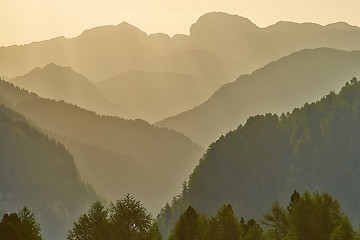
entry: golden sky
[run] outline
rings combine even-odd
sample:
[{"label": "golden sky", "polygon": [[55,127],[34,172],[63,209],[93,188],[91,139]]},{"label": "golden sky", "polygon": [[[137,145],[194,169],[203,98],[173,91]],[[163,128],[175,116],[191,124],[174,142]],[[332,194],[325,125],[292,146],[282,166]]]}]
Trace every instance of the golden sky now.
[{"label": "golden sky", "polygon": [[0,46],[27,43],[52,38],[58,36],[74,37],[80,34],[83,30],[100,25],[118,24],[124,21],[136,26],[148,33],[162,32],[172,35],[176,33],[189,33],[189,27],[204,13],[215,11],[220,11],[243,16],[248,18],[259,26],[268,26],[280,20],[300,22],[313,22],[324,24],[340,21],[345,21],[353,25],[360,26],[360,0],[227,0],[96,0],[0,0]]}]

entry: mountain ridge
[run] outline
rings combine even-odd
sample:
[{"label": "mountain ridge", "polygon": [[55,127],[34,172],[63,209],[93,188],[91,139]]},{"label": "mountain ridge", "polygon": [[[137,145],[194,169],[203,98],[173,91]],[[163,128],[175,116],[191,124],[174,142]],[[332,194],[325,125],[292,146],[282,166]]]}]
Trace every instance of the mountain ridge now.
[{"label": "mountain ridge", "polygon": [[[226,83],[231,82],[238,77],[250,73],[272,61],[304,49],[312,49],[324,47],[350,51],[360,49],[360,28],[342,23],[329,24],[324,26],[315,24],[280,23],[262,28],[255,25],[250,20],[240,16],[223,13],[208,13],[199,18],[191,27],[190,35],[175,35],[171,37],[164,34],[148,34],[127,23],[90,29],[74,38],[60,38],[17,47],[0,48],[0,72],[10,78],[15,76],[22,75],[37,67],[46,65],[52,62],[58,65],[70,67],[93,83],[107,79],[129,71],[160,72],[166,71],[192,75],[206,80],[206,84],[213,84],[218,86],[214,89],[204,87],[200,92],[203,96],[212,94],[215,89]],[[155,95],[156,84],[154,82],[151,94]],[[130,113],[129,118],[139,118],[142,114],[137,116]],[[159,116],[150,120],[157,121],[164,116]],[[191,108],[199,103],[194,101]],[[173,111],[167,114],[174,115]],[[125,111],[131,111],[125,107]],[[145,105],[141,108],[146,109]]]},{"label": "mountain ridge", "polygon": [[38,94],[42,97],[65,101],[96,112],[101,114],[114,115],[120,115],[124,117],[128,115],[127,111],[121,108],[104,97],[102,93],[96,88],[94,84],[90,82],[87,78],[73,70],[69,65],[65,67],[57,65],[54,63],[50,63],[41,68],[41,67],[35,68],[27,74],[10,79],[9,81],[16,85]]},{"label": "mountain ridge", "polygon": [[[206,100],[209,96],[207,93],[217,88],[218,84],[214,83],[210,83],[205,79],[197,77],[193,75],[183,73],[163,71],[156,72],[138,71],[127,71],[108,79],[95,83],[95,86],[110,100],[118,105],[122,106],[127,109],[131,109],[132,115],[151,122],[158,120],[163,118],[186,110],[195,104],[199,104]],[[210,89],[204,92],[205,87]]]},{"label": "mountain ridge", "polygon": [[219,136],[235,128],[238,124],[244,123],[248,116],[263,113],[272,112],[280,114],[288,111],[295,107],[300,106],[302,102],[314,101],[318,99],[327,92],[339,89],[344,84],[337,79],[348,79],[354,76],[359,76],[360,55],[360,51],[344,51],[326,48],[320,48],[318,49],[308,49],[297,52],[270,63],[248,75],[243,75],[233,82],[224,85],[220,88],[207,100],[202,104],[187,111],[155,123],[156,125],[178,130],[191,138],[203,146],[207,146]]}]

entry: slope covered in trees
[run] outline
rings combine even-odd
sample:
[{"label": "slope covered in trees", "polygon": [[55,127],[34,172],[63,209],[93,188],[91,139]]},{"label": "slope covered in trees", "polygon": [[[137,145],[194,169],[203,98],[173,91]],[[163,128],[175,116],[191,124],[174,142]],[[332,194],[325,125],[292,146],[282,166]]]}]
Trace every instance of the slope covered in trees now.
[{"label": "slope covered in trees", "polygon": [[43,237],[53,239],[62,239],[71,223],[84,208],[93,201],[98,198],[94,191],[85,184],[81,179],[75,166],[73,158],[63,145],[45,135],[29,125],[24,119],[24,117],[6,107],[1,105],[0,110],[0,208],[3,212],[16,211],[25,205],[29,206],[34,212],[43,227]]},{"label": "slope covered in trees", "polygon": [[333,92],[315,103],[307,104],[301,108],[280,116],[269,114],[250,117],[244,125],[220,138],[210,146],[198,165],[193,172],[181,195],[174,199],[171,207],[167,205],[163,210],[160,218],[163,223],[160,227],[165,230],[173,218],[177,219],[179,212],[183,211],[189,204],[202,213],[212,215],[223,203],[231,203],[236,214],[245,218],[261,219],[261,214],[271,207],[269,203],[279,199],[281,204],[294,189],[301,191],[307,190],[328,192],[342,203],[344,211],[356,225],[360,222],[359,211],[360,207],[359,190],[360,179],[359,175],[360,167],[359,161],[360,155],[360,83],[354,78],[346,84],[337,95]]},{"label": "slope covered in trees", "polygon": [[[94,183],[94,177],[101,177],[98,183],[93,185],[99,186],[103,183],[118,186],[115,192],[104,197],[113,198],[115,194],[130,192],[132,188],[136,188],[138,193],[137,198],[141,199],[152,212],[158,211],[164,203],[174,195],[181,186],[182,181],[189,175],[196,164],[196,160],[203,154],[203,149],[185,136],[174,131],[153,126],[142,120],[127,120],[117,117],[101,116],[89,111],[64,102],[40,98],[16,87],[5,81],[0,81],[0,93],[6,100],[12,104],[15,110],[23,114],[40,127],[60,140],[65,139],[64,143],[74,152],[75,161],[81,163],[77,166],[86,166],[86,170],[81,168],[80,172],[94,172],[93,178],[88,181]],[[114,172],[116,168],[118,172],[113,178],[104,179],[104,171]],[[103,190],[99,188],[99,192],[105,193],[114,188],[107,187]],[[133,171],[138,172],[127,179],[123,178]],[[107,149],[114,153],[106,153]],[[90,157],[89,152],[93,152]]]},{"label": "slope covered in trees", "polygon": [[354,76],[360,76],[360,51],[354,51],[348,52],[333,49],[321,48],[319,49],[303,50],[282,58],[265,66],[249,75],[244,75],[240,77],[234,82],[225,85],[218,90],[205,102],[199,106],[185,112],[156,123],[157,126],[166,127],[176,130],[185,134],[195,141],[203,146],[207,146],[218,138],[222,134],[234,129],[240,124],[244,124],[248,117],[258,114],[264,114],[268,112],[280,114],[291,110],[296,107],[300,107],[305,102],[311,102],[319,99],[326,94],[331,91],[340,89],[344,85],[346,80]]}]

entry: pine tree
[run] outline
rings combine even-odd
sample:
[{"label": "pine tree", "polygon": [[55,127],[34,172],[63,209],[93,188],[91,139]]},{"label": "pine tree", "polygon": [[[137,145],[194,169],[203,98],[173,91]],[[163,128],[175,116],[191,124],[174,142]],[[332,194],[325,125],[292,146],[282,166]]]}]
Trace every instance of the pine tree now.
[{"label": "pine tree", "polygon": [[240,225],[235,215],[231,205],[227,204],[222,207],[217,213],[209,222],[209,228],[207,236],[207,239],[212,240],[237,240],[240,236]]},{"label": "pine tree", "polygon": [[102,204],[97,200],[90,208],[87,214],[84,214],[80,216],[78,221],[74,223],[73,228],[69,232],[67,238],[69,240],[105,240],[109,239],[110,233],[110,226],[107,218],[108,216],[108,212]]},{"label": "pine tree", "polygon": [[287,214],[285,210],[281,207],[278,201],[276,201],[273,205],[271,211],[268,213],[264,214],[263,219],[261,222],[263,224],[267,227],[268,227],[268,236],[266,236],[270,239],[279,240],[283,239],[286,234],[287,228],[288,230],[287,218]]},{"label": "pine tree", "polygon": [[169,237],[169,239],[174,240],[191,240],[200,239],[202,234],[201,229],[199,216],[195,209],[191,206],[189,206],[186,210],[180,217],[176,223],[172,232]]},{"label": "pine tree", "polygon": [[18,213],[5,214],[3,218],[0,223],[0,240],[42,240],[40,224],[36,222],[34,215],[30,211],[26,206]]},{"label": "pine tree", "polygon": [[123,199],[119,200],[115,203],[111,203],[110,210],[110,222],[112,226],[112,238],[115,239],[138,240],[146,239],[150,230],[152,226],[152,219],[140,202],[135,200],[129,193]]},{"label": "pine tree", "polygon": [[21,228],[20,232],[23,237],[23,239],[32,240],[41,240],[42,238],[41,233],[41,229],[40,224],[36,222],[33,212],[32,214],[29,209],[25,206],[18,214],[21,221]]},{"label": "pine tree", "polygon": [[151,227],[148,233],[147,240],[162,240],[162,236],[159,229],[157,224],[155,223],[157,222],[154,222]]}]

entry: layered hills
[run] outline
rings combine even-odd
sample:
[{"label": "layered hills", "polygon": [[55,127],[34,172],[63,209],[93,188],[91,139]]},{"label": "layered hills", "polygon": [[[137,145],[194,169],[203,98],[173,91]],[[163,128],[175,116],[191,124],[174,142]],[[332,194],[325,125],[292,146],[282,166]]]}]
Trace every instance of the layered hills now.
[{"label": "layered hills", "polygon": [[[94,185],[99,193],[110,200],[118,199],[127,193],[132,192],[137,198],[142,200],[150,211],[157,212],[163,204],[176,193],[176,190],[180,188],[183,181],[191,172],[203,152],[202,148],[183,135],[174,131],[153,126],[142,120],[126,120],[118,117],[101,115],[61,101],[52,100],[38,97],[5,81],[0,81],[0,94],[17,111],[23,114],[35,124],[69,148],[74,155],[74,159],[83,178]],[[106,175],[106,173],[114,173],[114,175]]]},{"label": "layered hills", "polygon": [[190,110],[156,123],[157,126],[167,127],[183,133],[201,145],[206,146],[217,139],[221,135],[236,128],[240,123],[244,123],[248,117],[258,114],[264,114],[268,112],[281,114],[301,105],[305,102],[310,102],[319,99],[328,92],[340,89],[345,84],[345,80],[355,76],[360,76],[360,51],[346,51],[324,48],[310,49],[297,52],[270,63],[248,75],[242,75],[235,81],[225,85],[218,90],[206,101],[202,104]]},{"label": "layered hills", "polygon": [[[132,118],[141,118],[153,122],[175,114],[175,110],[183,111],[192,102],[191,108],[199,104],[205,96],[209,96],[219,87],[223,84],[235,80],[239,75],[248,74],[270,62],[305,48],[311,48],[325,47],[343,50],[360,50],[360,28],[343,23],[335,23],[324,26],[308,23],[279,22],[268,27],[260,28],[246,18],[225,13],[213,12],[200,17],[190,28],[190,35],[177,35],[170,37],[165,34],[148,34],[127,23],[122,23],[115,26],[103,26],[87,30],[77,37],[71,38],[61,37],[49,40],[18,46],[0,47],[0,72],[10,78],[25,74],[38,67],[43,67],[50,63],[70,67],[93,82],[102,81],[113,79],[105,82],[114,84],[111,91],[103,91],[105,98],[113,98],[113,91],[130,92],[137,86],[129,72],[142,72],[142,81],[146,81],[150,87],[144,91],[141,87],[136,88],[135,95],[125,101],[121,98],[115,99],[117,104],[124,110],[137,106],[136,113],[128,115]],[[202,97],[197,98],[192,95],[179,94],[168,86],[163,88],[158,85],[159,81],[164,80],[163,76],[153,77],[160,72],[170,72],[177,76],[184,76],[184,81],[177,81],[180,88],[191,92],[193,85],[188,83],[189,78],[198,83],[197,79],[202,78],[204,84],[193,93]],[[168,93],[174,97],[163,99],[159,105],[157,113],[148,114],[148,96],[154,96],[159,92]],[[187,98],[188,103],[178,107],[176,104]],[[165,78],[172,82],[175,77],[170,76]],[[174,103],[172,111],[167,107]],[[156,101],[150,103],[156,105]]]},{"label": "layered hills", "polygon": [[[2,47],[0,53],[1,72],[8,77],[13,77],[24,74],[37,67],[43,66],[52,62],[64,66],[69,66],[85,76],[92,81],[104,80],[129,70],[166,71],[185,73],[203,77],[216,78],[223,83],[243,74],[254,70],[280,57],[305,48],[327,47],[348,50],[359,49],[360,29],[345,23],[336,23],[323,26],[317,24],[307,23],[301,24],[289,22],[280,22],[264,28],[260,28],[244,17],[218,12],[202,15],[190,28],[190,35],[176,35],[172,38],[164,34],[147,34],[139,29],[125,22],[115,26],[103,26],[87,30],[77,37],[73,38],[67,38],[61,37],[45,41],[18,46]],[[193,57],[197,61],[190,61]]]}]

